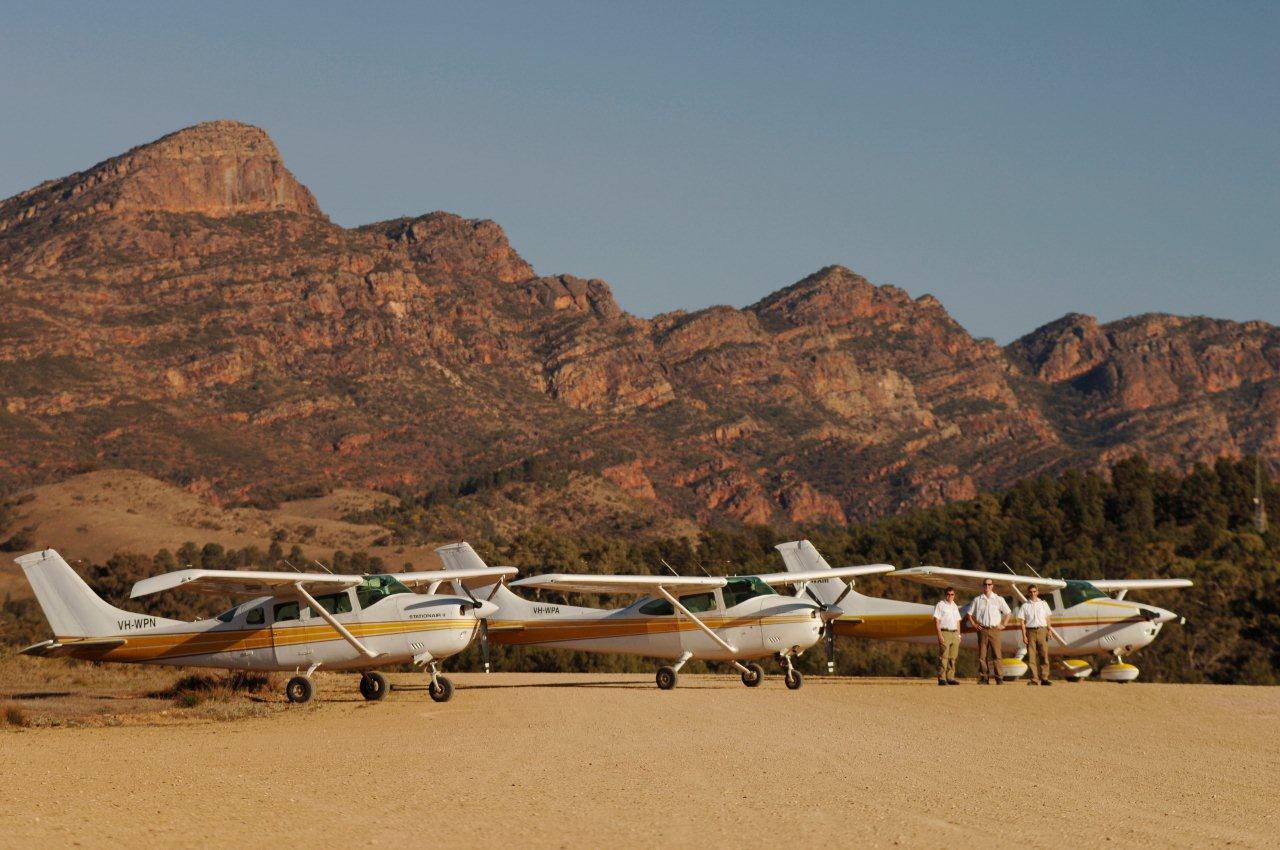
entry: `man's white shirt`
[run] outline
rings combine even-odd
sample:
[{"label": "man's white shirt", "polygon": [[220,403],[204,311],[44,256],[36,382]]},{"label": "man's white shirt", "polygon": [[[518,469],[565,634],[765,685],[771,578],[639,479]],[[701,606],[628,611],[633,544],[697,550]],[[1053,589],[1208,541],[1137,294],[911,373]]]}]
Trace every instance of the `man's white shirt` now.
[{"label": "man's white shirt", "polygon": [[1011,610],[1003,598],[993,593],[989,595],[984,593],[975,598],[971,605],[971,613],[977,623],[984,627],[992,627],[1000,625],[1004,617],[1011,614]]},{"label": "man's white shirt", "polygon": [[1018,615],[1026,628],[1043,628],[1049,626],[1050,608],[1044,599],[1027,600],[1020,606]]},{"label": "man's white shirt", "polygon": [[943,630],[959,631],[961,618],[958,606],[953,602],[944,600],[938,602],[935,606],[933,617],[938,623],[938,627]]}]

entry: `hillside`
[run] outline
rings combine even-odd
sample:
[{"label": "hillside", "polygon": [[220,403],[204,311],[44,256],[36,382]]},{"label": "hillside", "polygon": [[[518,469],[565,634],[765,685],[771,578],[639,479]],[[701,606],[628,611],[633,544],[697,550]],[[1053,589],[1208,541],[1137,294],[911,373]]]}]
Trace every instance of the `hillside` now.
[{"label": "hillside", "polygon": [[0,442],[0,490],[11,493],[100,469],[133,469],[218,503],[262,506],[348,487],[417,494],[443,490],[475,496],[476,516],[633,532],[673,533],[684,523],[730,520],[783,525],[851,522],[974,496],[1037,473],[1100,467],[1137,450],[1174,469],[1225,455],[1280,451],[1280,330],[1265,324],[1148,315],[1101,326],[1088,316],[1067,316],[1005,347],[969,335],[934,297],[873,284],[841,266],[828,266],[745,308],[720,307],[641,319],[620,309],[606,282],[538,273],[513,250],[499,225],[440,212],[348,229],[332,224],[262,130],[233,121],[196,125],[0,203]]}]

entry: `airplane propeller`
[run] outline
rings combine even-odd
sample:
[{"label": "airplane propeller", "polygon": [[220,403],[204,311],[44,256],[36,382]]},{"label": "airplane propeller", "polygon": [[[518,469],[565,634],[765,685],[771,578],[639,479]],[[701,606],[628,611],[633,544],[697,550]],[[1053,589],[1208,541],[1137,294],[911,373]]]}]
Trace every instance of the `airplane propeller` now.
[{"label": "airplane propeller", "polygon": [[854,587],[851,581],[842,593],[830,604],[825,603],[816,595],[808,584],[805,585],[805,592],[819,607],[819,614],[823,621],[822,625],[824,642],[824,647],[828,673],[834,673],[835,653],[835,635],[833,622],[845,613],[839,608],[839,604]]},{"label": "airplane propeller", "polygon": [[479,641],[485,674],[490,672],[490,661],[489,638],[488,616],[499,609],[492,601],[501,584],[501,580],[495,584],[485,600],[478,600],[468,587],[461,585],[465,593],[472,603],[472,609],[480,622],[480,637]]}]

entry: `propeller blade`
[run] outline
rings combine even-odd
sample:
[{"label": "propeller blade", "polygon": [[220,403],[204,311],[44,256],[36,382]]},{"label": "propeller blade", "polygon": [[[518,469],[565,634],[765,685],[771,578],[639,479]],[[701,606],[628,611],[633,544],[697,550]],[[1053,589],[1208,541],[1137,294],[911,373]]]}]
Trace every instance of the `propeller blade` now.
[{"label": "propeller blade", "polygon": [[854,585],[853,581],[850,581],[832,604],[834,606],[838,606],[853,589]]},{"label": "propeller blade", "polygon": [[828,622],[824,624],[825,634],[824,641],[826,656],[827,672],[829,676],[835,673],[835,635],[833,623]]},{"label": "propeller blade", "polygon": [[488,633],[488,623],[487,618],[481,620],[481,632],[480,639],[482,659],[485,673],[490,673],[490,663]]},{"label": "propeller blade", "polygon": [[809,584],[806,584],[804,589],[806,594],[820,607],[825,607],[825,603],[816,595]]}]

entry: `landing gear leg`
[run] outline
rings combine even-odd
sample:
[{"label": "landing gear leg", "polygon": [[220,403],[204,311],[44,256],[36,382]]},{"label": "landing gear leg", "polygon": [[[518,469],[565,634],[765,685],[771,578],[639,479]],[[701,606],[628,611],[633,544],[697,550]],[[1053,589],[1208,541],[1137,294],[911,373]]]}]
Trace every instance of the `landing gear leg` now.
[{"label": "landing gear leg", "polygon": [[692,659],[692,652],[685,651],[678,659],[674,665],[661,667],[657,672],[655,677],[657,686],[663,690],[669,690],[675,687],[678,681],[678,672],[688,660]]},{"label": "landing gear leg", "polygon": [[428,664],[431,681],[428,688],[429,695],[433,701],[441,703],[449,701],[453,694],[454,688],[449,679],[439,674],[437,663],[433,661]]},{"label": "landing gear leg", "polygon": [[287,683],[285,689],[286,698],[292,703],[298,704],[307,703],[314,695],[314,686],[311,680],[311,676],[320,665],[319,663],[314,663],[308,667],[305,674],[292,677]]},{"label": "landing gear leg", "polygon": [[438,664],[429,652],[423,652],[413,657],[413,663],[420,666],[425,665],[428,669],[429,675],[431,680],[428,687],[428,693],[433,701],[442,703],[448,701],[453,695],[453,685],[448,679],[439,674]]},{"label": "landing gear leg", "polygon": [[803,685],[803,678],[800,672],[793,667],[791,654],[787,653],[781,656],[785,666],[784,681],[787,688],[793,690],[797,690]]},{"label": "landing gear leg", "polygon": [[740,671],[743,684],[748,687],[757,687],[763,680],[764,672],[762,666],[754,662],[744,665],[736,660],[732,662],[734,667]]}]

